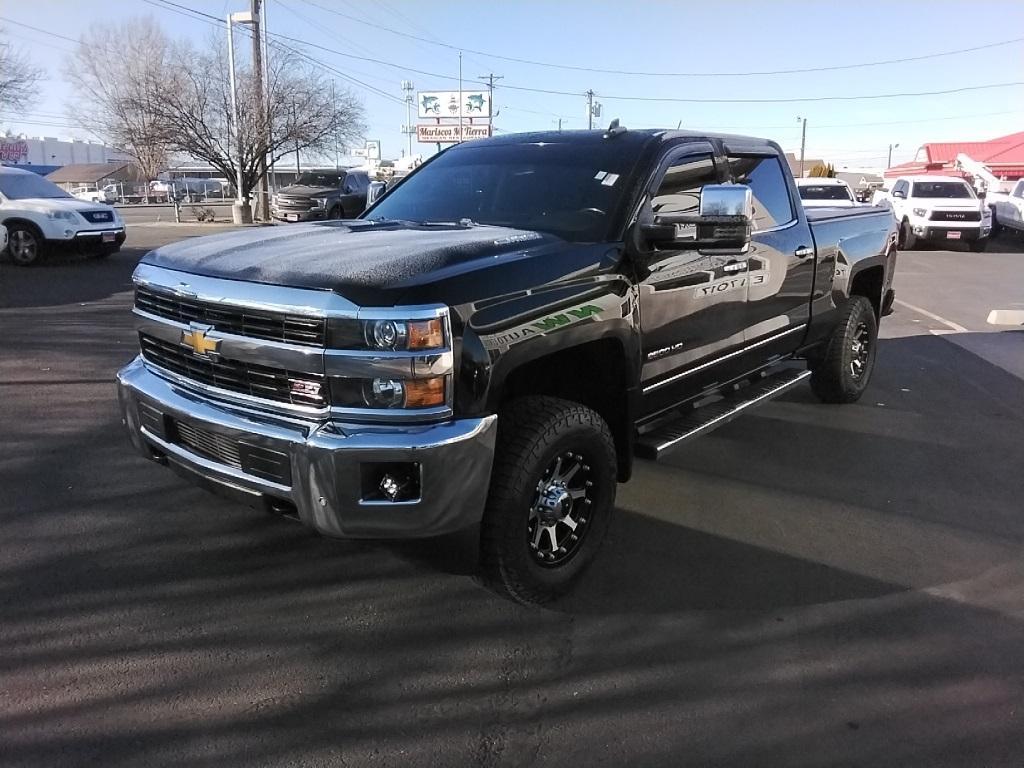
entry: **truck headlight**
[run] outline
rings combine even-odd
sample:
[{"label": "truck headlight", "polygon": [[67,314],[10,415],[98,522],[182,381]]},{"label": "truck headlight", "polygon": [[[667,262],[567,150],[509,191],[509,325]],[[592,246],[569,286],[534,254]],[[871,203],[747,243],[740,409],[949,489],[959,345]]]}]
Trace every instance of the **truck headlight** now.
[{"label": "truck headlight", "polygon": [[913,208],[912,211],[914,215],[922,218],[926,216],[928,212],[926,208]]},{"label": "truck headlight", "polygon": [[314,205],[312,207],[316,209],[323,209],[327,207],[327,198],[314,198],[313,201]]},{"label": "truck headlight", "polygon": [[442,348],[445,344],[443,323],[439,317],[426,320],[410,321],[397,321],[388,319],[363,321],[363,337],[368,348],[383,350],[422,350]]},{"label": "truck headlight", "polygon": [[404,379],[385,377],[362,379],[332,377],[330,385],[332,405],[347,408],[364,408],[378,410],[403,409],[419,409],[439,407],[446,405],[450,374],[426,378]]}]

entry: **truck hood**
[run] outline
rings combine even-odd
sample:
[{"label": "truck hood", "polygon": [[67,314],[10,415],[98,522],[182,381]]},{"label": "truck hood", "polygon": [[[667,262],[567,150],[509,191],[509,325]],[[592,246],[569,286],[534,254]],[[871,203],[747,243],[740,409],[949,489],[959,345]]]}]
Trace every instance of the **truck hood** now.
[{"label": "truck hood", "polygon": [[333,290],[359,303],[382,289],[392,291],[419,286],[439,277],[566,247],[566,242],[552,235],[495,226],[444,224],[421,225],[408,222],[343,221],[245,229],[220,235],[180,241],[150,252],[142,259],[142,263],[204,276],[295,287]]},{"label": "truck hood", "polygon": [[967,211],[978,211],[982,206],[982,201],[972,198],[931,198],[915,197],[910,200],[912,207],[921,207],[931,209],[958,211],[962,210]]}]

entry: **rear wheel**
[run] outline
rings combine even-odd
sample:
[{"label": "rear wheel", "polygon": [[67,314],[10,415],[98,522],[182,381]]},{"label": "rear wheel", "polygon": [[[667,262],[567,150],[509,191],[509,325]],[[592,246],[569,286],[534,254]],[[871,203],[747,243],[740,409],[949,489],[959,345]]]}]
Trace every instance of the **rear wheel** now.
[{"label": "rear wheel", "polygon": [[864,296],[852,296],[844,308],[821,357],[812,364],[811,386],[815,394],[825,403],[852,403],[859,399],[868,385],[875,361],[877,336],[877,322],[871,302]]},{"label": "rear wheel", "polygon": [[28,266],[36,263],[43,253],[43,239],[35,228],[24,224],[13,224],[8,226],[8,252],[16,265],[23,266]]},{"label": "rear wheel", "polygon": [[617,465],[613,440],[607,425],[597,413],[577,403],[550,397],[527,397],[512,402],[499,416],[499,433],[490,491],[481,527],[481,556],[484,575],[493,587],[524,603],[544,603],[566,592],[593,559],[607,531],[615,497]]}]

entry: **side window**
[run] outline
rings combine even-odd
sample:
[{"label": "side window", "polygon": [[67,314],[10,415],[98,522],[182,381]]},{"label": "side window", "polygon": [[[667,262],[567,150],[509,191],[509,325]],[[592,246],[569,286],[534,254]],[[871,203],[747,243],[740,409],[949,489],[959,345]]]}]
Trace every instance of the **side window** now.
[{"label": "side window", "polygon": [[753,200],[753,231],[770,229],[789,223],[795,218],[787,184],[778,158],[774,157],[729,157],[729,164],[732,177],[736,183],[744,184],[750,187]]},{"label": "side window", "polygon": [[688,155],[672,160],[651,200],[653,213],[680,213],[697,214],[699,210],[700,195],[704,184],[713,184],[717,182],[717,176],[712,157],[708,155]]}]

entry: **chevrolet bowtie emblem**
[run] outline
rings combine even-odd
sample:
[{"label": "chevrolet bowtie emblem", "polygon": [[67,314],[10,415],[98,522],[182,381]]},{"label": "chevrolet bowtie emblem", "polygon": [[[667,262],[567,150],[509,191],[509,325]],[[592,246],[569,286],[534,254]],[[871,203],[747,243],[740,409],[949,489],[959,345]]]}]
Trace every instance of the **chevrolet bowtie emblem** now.
[{"label": "chevrolet bowtie emblem", "polygon": [[222,340],[210,338],[206,335],[211,328],[202,326],[192,325],[189,330],[182,331],[181,340],[181,345],[192,349],[196,355],[203,356],[215,356],[218,352]]}]

